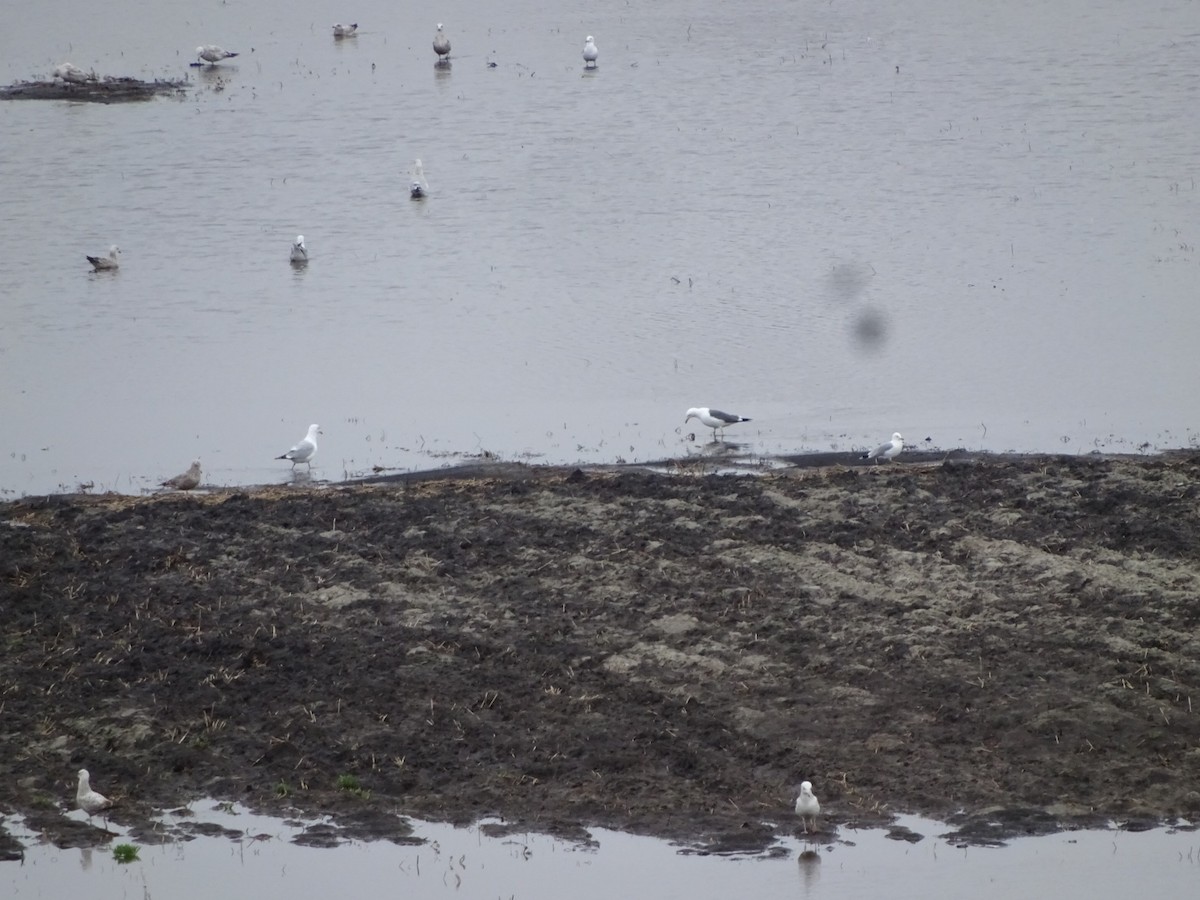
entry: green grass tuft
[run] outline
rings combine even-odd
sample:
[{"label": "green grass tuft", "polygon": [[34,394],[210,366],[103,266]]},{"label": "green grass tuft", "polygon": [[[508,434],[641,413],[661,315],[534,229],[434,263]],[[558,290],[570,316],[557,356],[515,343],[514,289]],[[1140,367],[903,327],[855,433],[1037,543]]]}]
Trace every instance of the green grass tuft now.
[{"label": "green grass tuft", "polygon": [[113,852],[114,859],[119,863],[126,864],[135,861],[139,859],[139,849],[134,845],[126,843],[115,845]]}]

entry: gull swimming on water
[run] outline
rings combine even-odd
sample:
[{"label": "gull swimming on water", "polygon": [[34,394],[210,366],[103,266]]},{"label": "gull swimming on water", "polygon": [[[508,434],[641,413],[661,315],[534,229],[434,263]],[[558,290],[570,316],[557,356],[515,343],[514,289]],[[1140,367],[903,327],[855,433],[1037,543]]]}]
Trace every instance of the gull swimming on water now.
[{"label": "gull swimming on water", "polygon": [[813,793],[811,781],[804,781],[800,787],[800,792],[795,802],[795,812],[801,819],[806,834],[809,832],[808,820],[811,819],[813,831],[817,829],[817,817],[820,812],[820,803]]},{"label": "gull swimming on water", "polygon": [[86,813],[90,819],[93,814],[109,809],[113,805],[111,800],[91,788],[89,780],[89,771],[81,768],[78,772],[78,784],[76,796],[77,806]]},{"label": "gull swimming on water", "polygon": [[307,263],[308,257],[303,235],[298,235],[295,240],[291,248],[290,255],[290,261],[293,263]]},{"label": "gull swimming on water", "polygon": [[196,53],[199,59],[214,65],[221,60],[238,56],[238,52],[233,52],[227,51],[215,45],[204,45],[196,47]]},{"label": "gull swimming on water", "polygon": [[598,57],[598,49],[595,44],[593,36],[587,35],[582,54],[585,64],[585,68],[594,68]]},{"label": "gull swimming on water", "polygon": [[750,419],[711,408],[689,408],[685,418],[685,423],[695,416],[701,423],[713,429],[715,438],[719,428],[723,437],[723,429],[729,425],[751,421]]},{"label": "gull swimming on water", "polygon": [[351,24],[345,24],[337,23],[332,26],[334,38],[340,38],[354,36],[358,27],[357,23]]},{"label": "gull swimming on water", "polygon": [[449,39],[444,33],[442,24],[438,22],[436,32],[433,41],[433,48],[438,57],[438,61],[440,62],[447,58],[450,52],[451,46]]},{"label": "gull swimming on water", "polygon": [[199,459],[193,461],[191,465],[187,471],[181,474],[160,483],[162,487],[168,487],[183,491],[191,490],[195,488],[200,484],[201,478],[201,464]]},{"label": "gull swimming on water", "polygon": [[65,83],[83,83],[96,80],[95,74],[86,72],[69,62],[65,62],[54,68],[53,77],[60,79]]},{"label": "gull swimming on water", "polygon": [[93,265],[93,271],[109,271],[119,269],[119,264],[118,259],[120,255],[120,250],[118,246],[114,244],[111,246],[107,257],[100,257],[86,256],[87,260]]},{"label": "gull swimming on water", "polygon": [[306,463],[311,471],[311,460],[317,451],[316,435],[321,433],[318,424],[311,424],[305,437],[284,454],[275,458],[291,460],[294,470],[296,463]]},{"label": "gull swimming on water", "polygon": [[410,172],[410,198],[415,200],[422,199],[427,195],[429,188],[428,184],[423,173],[423,168],[421,160],[419,158],[415,160]]},{"label": "gull swimming on water", "polygon": [[861,458],[866,459],[874,459],[877,465],[880,460],[889,461],[900,453],[903,449],[903,439],[901,433],[895,432],[889,442],[882,444],[867,452],[862,454]]}]

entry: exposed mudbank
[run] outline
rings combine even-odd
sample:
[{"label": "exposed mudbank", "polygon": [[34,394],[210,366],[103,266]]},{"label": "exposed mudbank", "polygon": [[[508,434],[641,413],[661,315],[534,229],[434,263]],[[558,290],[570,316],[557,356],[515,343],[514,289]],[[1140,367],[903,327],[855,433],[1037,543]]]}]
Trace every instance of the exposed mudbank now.
[{"label": "exposed mudbank", "polygon": [[157,96],[182,94],[187,84],[184,80],[164,80],[144,81],[132,77],[95,77],[85,82],[42,81],[30,82],[20,82],[0,88],[0,99],[17,100],[65,100],[81,102],[112,103],[147,100]]},{"label": "exposed mudbank", "polygon": [[66,845],[103,839],[101,826],[67,821],[77,768],[89,767],[96,788],[121,800],[113,820],[147,828],[153,812],[208,795],[263,809],[333,813],[357,835],[406,840],[402,814],[461,823],[496,814],[520,827],[576,836],[593,824],[682,839],[713,852],[761,849],[799,826],[789,809],[798,781],[810,779],[824,807],[822,839],[847,825],[884,823],[901,810],[953,821],[967,840],[990,841],[1111,820],[1135,826],[1200,815],[1200,651],[1200,455],[1146,458],[1032,457],[781,470],[753,478],[514,467],[390,484],[244,490],[183,495],[28,498],[0,505],[0,715],[0,804]]}]

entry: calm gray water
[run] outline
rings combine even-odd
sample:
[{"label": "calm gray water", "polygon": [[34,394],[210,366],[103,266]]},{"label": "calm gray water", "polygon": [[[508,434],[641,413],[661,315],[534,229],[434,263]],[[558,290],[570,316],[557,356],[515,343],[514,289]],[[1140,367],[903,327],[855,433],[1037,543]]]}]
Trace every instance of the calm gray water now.
[{"label": "calm gray water", "polygon": [[[1195,353],[1200,197],[1195,179],[1200,99],[1200,5],[1190,0],[967,3],[948,0],[821,4],[664,0],[620,4],[442,3],[437,10],[376,0],[104,5],[69,0],[10,5],[0,37],[0,79],[44,78],[63,60],[105,74],[190,77],[187,95],[138,105],[0,102],[0,494],[9,496],[77,487],[139,492],[201,457],[209,485],[286,481],[290,466],[272,461],[317,421],[324,431],[313,477],[335,481],[376,467],[429,468],[479,453],[550,462],[648,460],[699,452],[708,435],[682,419],[688,406],[713,405],[754,419],[729,432],[752,455],[872,446],[899,429],[909,442],[993,450],[1126,451],[1195,445],[1200,354]],[[197,43],[216,43],[243,54],[212,71],[187,68]],[[421,157],[432,195],[420,204],[407,199],[407,171]],[[430,42],[439,19],[453,42],[451,69],[436,69]],[[92,275],[83,256],[122,247],[120,272]],[[312,262],[294,271],[287,253],[296,233],[305,235]],[[587,33],[601,48],[598,71],[584,73],[580,52]],[[333,40],[334,18],[361,23],[357,38]]]},{"label": "calm gray water", "polygon": [[[1054,896],[1060,900],[1091,900],[1137,896],[1186,897],[1193,895],[1200,865],[1200,844],[1195,833],[1087,831],[1016,840],[1000,849],[956,847],[940,838],[947,826],[908,816],[900,822],[925,837],[916,844],[887,839],[882,831],[841,831],[839,843],[813,844],[789,838],[778,844],[779,858],[684,855],[665,841],[594,829],[590,847],[531,833],[489,838],[476,827],[462,829],[414,821],[416,834],[428,842],[414,847],[352,841],[331,849],[305,848],[289,842],[310,823],[298,820],[282,821],[208,803],[195,803],[186,823],[213,823],[247,838],[201,837],[185,842],[140,846],[139,862],[116,864],[109,846],[81,850],[39,846],[17,830],[27,847],[25,862],[0,863],[0,884],[20,898],[88,897],[94,900],[124,900],[131,897],[183,900],[247,896],[321,900],[336,896],[538,900],[651,897],[661,900],[743,897],[815,900],[888,897],[894,900],[926,900],[933,897],[970,897],[980,900]],[[181,821],[167,814],[168,827]]]}]

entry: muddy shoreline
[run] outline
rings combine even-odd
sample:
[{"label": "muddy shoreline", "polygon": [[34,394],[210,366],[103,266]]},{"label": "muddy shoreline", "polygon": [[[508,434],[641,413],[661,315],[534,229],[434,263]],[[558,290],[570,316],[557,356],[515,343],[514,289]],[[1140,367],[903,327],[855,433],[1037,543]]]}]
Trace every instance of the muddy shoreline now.
[{"label": "muddy shoreline", "polygon": [[672,477],[640,471],[500,467],[347,486],[267,488],[182,495],[25,498],[0,505],[0,721],[0,806],[66,846],[103,841],[101,827],[68,819],[77,768],[90,768],[96,788],[121,799],[114,821],[149,830],[153,813],[208,796],[275,812],[332,813],[351,835],[408,840],[403,815],[464,823],[499,815],[516,828],[579,836],[596,825],[679,839],[712,851],[761,849],[799,826],[789,808],[798,781],[810,779],[825,808],[821,839],[907,811],[955,822],[964,840],[985,841],[1112,821],[1138,828],[1200,815],[1200,660],[1200,453],[1149,457],[944,457],[880,466],[797,466],[754,477],[720,477],[680,465]]}]

